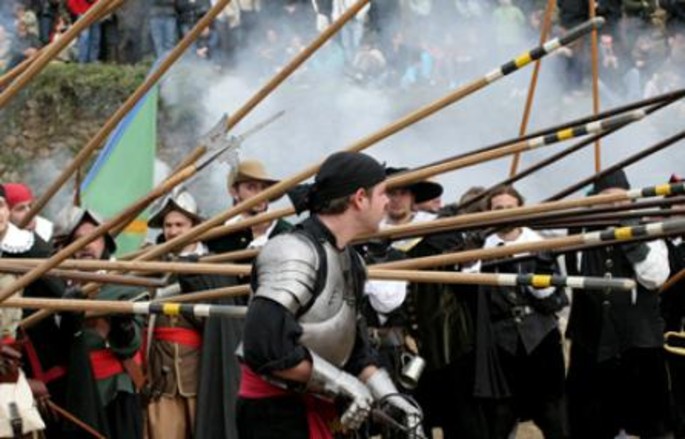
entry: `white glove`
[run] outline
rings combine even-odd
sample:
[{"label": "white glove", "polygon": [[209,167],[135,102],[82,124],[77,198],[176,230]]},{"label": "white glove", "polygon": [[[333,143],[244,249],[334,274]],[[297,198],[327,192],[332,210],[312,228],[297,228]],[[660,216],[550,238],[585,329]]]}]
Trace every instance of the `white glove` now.
[{"label": "white glove", "polygon": [[327,16],[323,14],[317,14],[316,21],[316,29],[320,32],[322,32],[329,26],[330,22]]}]

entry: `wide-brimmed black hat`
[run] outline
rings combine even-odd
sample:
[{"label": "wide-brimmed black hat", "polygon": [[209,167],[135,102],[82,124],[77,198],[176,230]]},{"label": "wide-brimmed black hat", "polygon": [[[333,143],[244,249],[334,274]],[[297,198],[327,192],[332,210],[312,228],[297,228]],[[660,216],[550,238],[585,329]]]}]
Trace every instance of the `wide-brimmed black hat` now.
[{"label": "wide-brimmed black hat", "polygon": [[[54,238],[54,242],[57,247],[67,245],[73,240],[73,236],[77,229],[84,223],[89,222],[97,226],[103,225],[104,221],[100,215],[91,210],[76,206],[70,206],[59,214],[56,223]],[[117,247],[114,239],[108,232],[102,236],[104,237],[107,251],[111,254],[115,254]]]},{"label": "wide-brimmed black hat", "polygon": [[622,169],[618,169],[605,175],[596,180],[589,194],[590,195],[596,195],[607,189],[615,188],[620,189],[628,190],[631,188],[626,175]]},{"label": "wide-brimmed black hat", "polygon": [[[405,186],[395,187],[396,188],[403,188],[409,190],[414,196],[414,203],[420,203],[440,197],[444,191],[443,186],[436,182],[428,180],[409,184]],[[388,167],[386,170],[386,176],[390,176],[394,174],[398,174],[410,170],[407,168],[398,168]]]}]

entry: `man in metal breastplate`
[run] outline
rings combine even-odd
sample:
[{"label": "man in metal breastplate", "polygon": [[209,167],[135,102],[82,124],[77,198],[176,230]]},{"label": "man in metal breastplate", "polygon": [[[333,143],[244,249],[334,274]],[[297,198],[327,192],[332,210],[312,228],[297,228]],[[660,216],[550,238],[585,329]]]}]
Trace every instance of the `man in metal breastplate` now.
[{"label": "man in metal breastplate", "polygon": [[373,405],[386,403],[398,413],[406,426],[419,431],[420,410],[400,397],[387,372],[379,367],[376,353],[372,350],[358,307],[365,279],[364,263],[348,244],[357,236],[377,230],[387,202],[384,167],[364,153],[334,153],[323,164],[312,185],[301,192],[297,210],[309,210],[311,215],[291,233],[280,235],[267,242],[256,261],[253,277],[254,296],[247,314],[241,355],[243,362],[237,414],[239,438],[329,438],[339,430],[355,430],[367,419]]}]

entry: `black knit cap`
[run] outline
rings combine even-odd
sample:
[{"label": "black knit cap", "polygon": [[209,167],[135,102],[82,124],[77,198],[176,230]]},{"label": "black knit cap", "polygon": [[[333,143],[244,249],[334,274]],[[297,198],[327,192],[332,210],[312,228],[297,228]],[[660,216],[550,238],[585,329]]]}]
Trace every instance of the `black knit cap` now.
[{"label": "black knit cap", "polygon": [[315,212],[325,207],[330,201],[353,194],[360,188],[369,188],[385,180],[386,176],[384,166],[366,154],[353,152],[338,152],[329,156],[321,166],[313,184],[300,186],[295,190],[288,193],[298,213],[307,209]]},{"label": "black knit cap", "polygon": [[618,169],[608,174],[603,176],[596,180],[591,191],[590,190],[590,195],[595,195],[607,189],[614,188],[628,190],[630,189],[630,185],[627,178],[625,173],[622,169]]}]

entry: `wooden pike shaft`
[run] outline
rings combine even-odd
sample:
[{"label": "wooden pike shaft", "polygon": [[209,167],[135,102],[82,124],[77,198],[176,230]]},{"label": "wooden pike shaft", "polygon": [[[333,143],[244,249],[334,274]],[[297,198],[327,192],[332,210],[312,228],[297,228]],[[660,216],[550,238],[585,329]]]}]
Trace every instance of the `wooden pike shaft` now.
[{"label": "wooden pike shaft", "polygon": [[58,414],[65,419],[74,424],[89,434],[93,437],[97,439],[107,439],[107,438],[89,425],[84,422],[77,417],[53,402],[49,399],[47,399],[46,402],[50,409]]},{"label": "wooden pike shaft", "polygon": [[623,227],[601,231],[547,239],[535,242],[509,245],[494,248],[470,250],[440,255],[418,258],[373,265],[374,268],[395,269],[421,269],[451,265],[472,261],[493,259],[518,254],[551,250],[578,245],[604,242],[608,243],[619,242],[635,237],[648,236],[662,234],[679,234],[685,232],[685,219],[677,219],[658,223],[653,223],[645,226]]},{"label": "wooden pike shaft", "polygon": [[[21,227],[25,227],[43,208],[54,195],[75,172],[79,167],[83,165],[96,149],[100,147],[107,137],[116,127],[119,123],[129,112],[150,90],[161,78],[190,45],[194,42],[204,29],[210,25],[217,16],[231,0],[218,0],[214,6],[205,14],[191,30],[166,57],[156,70],[151,73],[132,95],[128,98],[79,152],[51,185],[34,204],[22,222]],[[91,8],[89,12],[106,3],[102,0]],[[63,41],[64,37],[57,41]]]},{"label": "wooden pike shaft", "polygon": [[259,251],[258,249],[251,249],[247,249],[241,250],[206,256],[201,258],[201,262],[225,262],[252,259],[258,255]]},{"label": "wooden pike shaft", "polygon": [[[524,136],[527,131],[528,124],[536,90],[539,73],[542,64],[539,59],[535,63],[531,77],[522,119],[519,131],[519,137]],[[552,19],[555,10],[556,0],[548,0],[545,9],[543,21],[541,28],[539,44],[541,44],[547,39],[551,29]],[[520,159],[520,153],[515,153],[512,162],[510,172],[510,176],[516,175]]]},{"label": "wooden pike shaft", "polygon": [[627,112],[667,101],[673,101],[682,98],[685,94],[685,89],[681,89],[627,104],[604,111],[597,115],[590,115],[562,124],[527,134],[519,138],[501,141],[478,149],[448,157],[421,167],[427,167],[451,161],[471,155],[495,149],[512,143],[516,141],[528,140],[534,137],[542,136],[567,128],[568,126],[584,124],[611,117]]},{"label": "wooden pike shaft", "polygon": [[0,77],[0,89],[4,88],[8,84],[12,81],[18,76],[23,73],[40,54],[42,50],[41,48],[40,51],[35,53],[34,55],[25,59],[11,70],[7,72]]},{"label": "wooden pike shaft", "polygon": [[[360,140],[348,147],[346,151],[359,152],[415,123],[420,121],[473,93],[487,86],[501,78],[552,52],[587,33],[590,29],[603,25],[603,19],[596,19],[571,30],[563,37],[552,40],[522,55],[492,71],[480,78],[460,87],[448,95],[403,117],[380,130]],[[197,239],[202,234],[217,226],[221,225],[227,220],[260,203],[279,196],[297,184],[314,175],[319,168],[317,164],[266,189],[255,196],[238,204],[195,227],[186,233],[175,238],[161,245],[154,247],[138,258],[153,259],[158,257]]]},{"label": "wooden pike shaft", "polygon": [[538,288],[557,287],[567,287],[577,289],[601,289],[610,288],[620,290],[632,290],[635,286],[635,281],[628,279],[595,277],[519,274],[501,273],[497,274],[489,273],[468,273],[445,271],[430,271],[369,268],[369,276],[375,279],[403,281],[418,283],[434,283],[503,286],[530,286]]},{"label": "wooden pike shaft", "polygon": [[98,226],[90,233],[76,240],[45,261],[40,265],[34,268],[11,284],[0,291],[0,301],[5,300],[16,291],[27,286],[51,269],[55,267],[92,241],[105,234],[124,219],[129,217],[134,212],[138,211],[141,205],[145,205],[152,199],[156,199],[193,175],[195,172],[195,167],[189,167],[179,173],[155,188],[149,193],[114,218]]},{"label": "wooden pike shaft", "polygon": [[205,241],[228,235],[235,232],[260,224],[272,221],[296,213],[292,207],[288,207],[272,210],[246,218],[244,218],[238,222],[217,227],[210,230],[199,237],[198,240]]},{"label": "wooden pike shaft", "polygon": [[685,193],[685,183],[657,186],[631,190],[625,193],[620,193],[597,195],[578,199],[549,202],[509,209],[460,215],[454,217],[444,218],[422,223],[403,225],[390,228],[368,235],[360,237],[354,242],[363,242],[375,239],[388,238],[399,238],[409,236],[419,236],[429,232],[433,233],[452,230],[456,227],[471,226],[478,226],[483,222],[501,219],[522,220],[528,215],[546,212],[550,212],[584,207],[601,204],[609,204],[643,198],[671,194],[680,194]]},{"label": "wooden pike shaft", "polygon": [[573,127],[548,135],[517,142],[508,146],[504,146],[494,150],[476,154],[452,161],[403,173],[388,179],[388,187],[402,186],[429,178],[435,175],[478,164],[518,152],[542,147],[587,134],[595,134],[644,118],[645,110],[635,110],[632,112],[600,121]]},{"label": "wooden pike shaft", "polygon": [[0,109],[4,108],[13,97],[18,93],[56,56],[73,40],[85,29],[102,16],[104,12],[108,11],[111,4],[118,0],[101,0],[95,4],[81,17],[58,39],[44,48],[40,53],[20,75],[18,75],[0,95]]},{"label": "wooden pike shaft", "polygon": [[[592,30],[590,43],[591,47],[591,59],[592,81],[593,113],[595,114],[599,113],[600,108],[599,85],[599,69],[598,40],[598,31],[594,29]],[[601,144],[599,138],[595,142],[595,172],[600,172],[601,168]],[[587,0],[589,4],[589,16],[591,19],[596,17],[596,7],[595,0]]]},{"label": "wooden pike shaft", "polygon": [[13,298],[0,303],[0,308],[47,309],[58,312],[91,312],[121,314],[135,314],[142,315],[159,314],[171,316],[182,315],[196,317],[208,317],[215,316],[237,318],[245,317],[246,307],[230,305],[190,305],[177,303],[114,301],[79,299],[18,298]]},{"label": "wooden pike shaft", "polygon": [[633,164],[644,158],[662,150],[682,140],[685,136],[685,130],[684,130],[650,147],[646,148],[627,158],[568,187],[546,199],[546,201],[552,201],[559,200],[579,190],[602,177],[608,175],[616,170],[624,168]]},{"label": "wooden pike shaft", "polygon": [[[455,209],[463,209],[476,203],[486,198],[494,189],[503,185],[511,185],[532,174],[594,143],[595,140],[600,139],[615,132],[632,123],[628,122],[621,126],[617,126],[589,137],[555,154],[532,165],[520,172],[488,188],[483,192],[458,205]],[[654,105],[645,111],[647,115],[659,110],[676,101],[674,100],[669,100]]]},{"label": "wooden pike shaft", "polygon": [[251,293],[250,285],[245,284],[243,285],[238,285],[201,291],[190,293],[185,293],[169,297],[161,298],[153,300],[153,302],[173,302],[178,303],[197,302],[217,300],[227,298],[245,296]]},{"label": "wooden pike shaft", "polygon": [[[137,286],[148,288],[155,288],[163,286],[163,283],[159,280],[127,275],[123,275],[85,272],[61,269],[53,269],[48,272],[50,276],[88,282],[94,282],[124,285]],[[0,272],[9,273],[24,273],[30,270],[36,263],[32,264],[24,263],[12,263],[15,261],[23,261],[19,260],[5,261],[4,258],[0,260]]]},{"label": "wooden pike shaft", "polygon": [[[61,262],[59,267],[68,269],[79,270],[93,270],[127,271],[145,273],[203,274],[210,275],[250,275],[250,265],[226,264],[198,263],[188,262],[151,262],[137,261],[83,260],[69,259]],[[36,266],[46,261],[43,259],[11,259],[10,264],[22,266]],[[3,267],[3,260],[0,260],[0,268]]]}]

